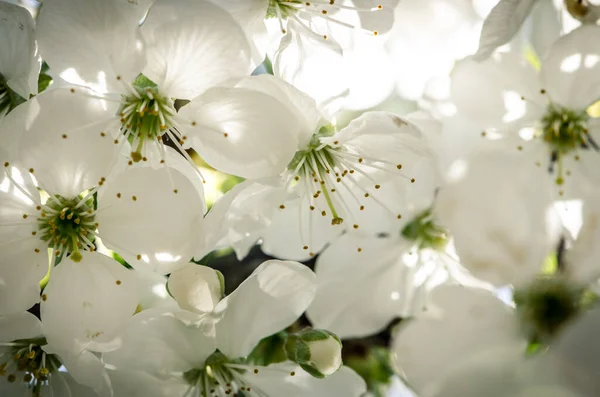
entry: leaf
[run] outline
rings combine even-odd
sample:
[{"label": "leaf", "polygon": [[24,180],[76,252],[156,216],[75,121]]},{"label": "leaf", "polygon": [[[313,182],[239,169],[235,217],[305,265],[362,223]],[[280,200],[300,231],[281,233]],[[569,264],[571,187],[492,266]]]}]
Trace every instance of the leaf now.
[{"label": "leaf", "polygon": [[537,0],[501,0],[492,10],[484,22],[480,39],[479,48],[477,52],[472,58],[478,61],[482,61],[488,58],[496,48],[510,41],[516,34],[531,11]]}]

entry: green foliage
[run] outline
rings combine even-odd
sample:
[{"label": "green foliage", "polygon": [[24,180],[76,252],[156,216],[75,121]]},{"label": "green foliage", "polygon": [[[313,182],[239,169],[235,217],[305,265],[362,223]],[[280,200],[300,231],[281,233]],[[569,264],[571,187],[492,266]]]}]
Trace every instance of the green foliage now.
[{"label": "green foliage", "polygon": [[380,391],[384,386],[388,385],[394,373],[394,371],[391,365],[390,353],[385,347],[377,346],[369,348],[364,356],[356,356],[346,357],[344,363],[358,373],[366,382],[369,390],[376,396],[383,396]]},{"label": "green foliage", "polygon": [[38,80],[38,93],[44,92],[53,81],[52,77],[47,73],[49,69],[49,67],[46,62],[43,62]]},{"label": "green foliage", "polygon": [[287,337],[287,332],[281,332],[262,339],[246,359],[251,363],[262,366],[267,366],[271,364],[283,362],[287,360],[285,348]]}]

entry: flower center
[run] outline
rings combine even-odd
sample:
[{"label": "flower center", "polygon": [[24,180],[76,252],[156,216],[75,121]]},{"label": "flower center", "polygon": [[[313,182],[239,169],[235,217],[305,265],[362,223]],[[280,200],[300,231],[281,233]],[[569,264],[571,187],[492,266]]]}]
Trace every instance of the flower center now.
[{"label": "flower center", "polygon": [[55,374],[62,365],[61,361],[57,356],[45,353],[41,347],[47,344],[45,339],[41,338],[42,339],[20,340],[7,344],[4,349],[0,350],[0,377],[5,377],[9,383],[22,382],[30,389],[32,397],[40,397],[42,394],[42,388],[48,385],[54,372]]},{"label": "flower center", "polygon": [[586,111],[579,112],[560,107],[550,103],[547,113],[542,119],[542,129],[541,136],[550,148],[552,155],[552,162],[558,162],[558,171],[556,181],[557,185],[562,185],[564,182],[561,157],[579,149],[588,149],[592,147],[597,150],[600,149],[588,133],[588,126],[589,116]]},{"label": "flower center", "polygon": [[297,6],[301,6],[302,2],[298,0],[291,0],[287,1],[277,0],[269,0],[269,4],[267,10],[266,19],[275,18],[287,19],[289,15],[294,14],[298,10]]},{"label": "flower center", "polygon": [[240,377],[241,374],[248,371],[244,365],[237,365],[232,363],[225,355],[217,351],[206,359],[204,367],[191,369],[183,373],[183,378],[190,386],[190,390],[197,389],[196,395],[207,397],[217,395],[239,395],[240,392],[249,392],[252,390]]},{"label": "flower center", "polygon": [[443,251],[448,243],[449,238],[447,230],[434,223],[431,210],[426,210],[405,226],[401,233],[403,237],[410,241],[414,241],[418,245],[419,249],[429,248],[438,251]]},{"label": "flower center", "polygon": [[545,341],[556,334],[564,324],[580,313],[582,308],[583,289],[570,283],[559,276],[540,278],[527,287],[516,291],[514,297],[521,323],[528,337],[535,342]]},{"label": "flower center", "polygon": [[[296,152],[292,160],[287,168],[295,173],[297,182],[303,176],[307,182],[311,180],[314,187],[313,198],[318,199],[322,194],[331,213],[332,221],[332,225],[343,224],[343,219],[338,214],[330,193],[335,193],[336,189],[332,187],[332,178],[330,178],[332,171],[341,168],[337,163],[333,153],[334,149],[326,145],[322,145],[320,139],[323,137],[331,137],[334,133],[334,127],[330,125],[324,126],[317,133],[313,135],[309,144],[305,150]],[[335,179],[339,184],[341,176],[339,172],[335,172]],[[348,169],[342,172],[349,173]],[[311,206],[311,210],[314,210],[314,206]],[[322,216],[326,216],[325,212]]]},{"label": "flower center", "polygon": [[[361,215],[362,211],[369,210],[372,204],[378,213],[382,210],[395,220],[402,218],[388,196],[380,190],[384,183],[394,180],[398,182],[404,180],[412,184],[416,180],[405,175],[402,170],[403,166],[385,159],[372,157],[350,141],[345,143],[335,139],[335,127],[327,124],[314,134],[310,142],[304,150],[296,152],[284,175],[287,181],[286,188],[295,193],[294,198],[301,203],[308,203],[310,211],[308,215],[308,229],[301,228],[302,249],[309,251],[310,256],[316,254],[309,249],[313,246],[313,216],[330,217],[332,225],[347,224],[349,229],[360,229],[360,219],[364,219],[366,215]],[[298,207],[300,221],[305,215],[301,214],[305,209]],[[282,203],[279,210],[285,210],[286,206]],[[363,250],[357,247],[358,253]]]},{"label": "flower center", "polygon": [[566,154],[581,147],[586,148],[589,143],[589,137],[587,128],[589,117],[586,111],[578,112],[555,106],[557,105],[550,105],[546,114],[542,120],[543,128],[542,132],[544,141],[554,150],[561,154]]},{"label": "flower center", "polygon": [[94,238],[97,225],[95,222],[94,201],[93,194],[88,194],[82,197],[78,197],[71,199],[67,199],[59,195],[52,195],[40,209],[40,214],[37,220],[40,233],[40,237],[43,241],[47,242],[49,247],[56,250],[56,255],[65,254],[71,254],[71,259],[75,261],[81,261],[80,248],[86,247],[92,250],[94,246],[92,242]]},{"label": "flower center", "polygon": [[155,83],[143,75],[139,75],[136,79],[132,86],[133,88],[130,95],[122,97],[119,113],[122,125],[122,129],[126,136],[131,137],[134,150],[131,154],[132,161],[138,162],[143,159],[143,153],[144,143],[148,141],[156,141],[161,138],[164,132],[174,127],[173,116],[176,112],[173,100],[162,95]]}]

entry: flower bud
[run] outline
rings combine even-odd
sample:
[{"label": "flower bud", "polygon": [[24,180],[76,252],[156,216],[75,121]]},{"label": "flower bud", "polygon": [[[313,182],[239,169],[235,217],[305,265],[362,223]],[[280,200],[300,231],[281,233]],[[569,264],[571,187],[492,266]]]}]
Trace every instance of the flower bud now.
[{"label": "flower bud", "polygon": [[334,334],[325,330],[307,329],[295,334],[289,336],[285,348],[288,359],[299,364],[308,373],[317,378],[323,378],[336,372],[342,365],[342,355],[341,357],[342,344],[338,337]]},{"label": "flower bud", "polygon": [[199,313],[205,313],[212,312],[217,303],[220,301],[224,293],[224,279],[222,274],[218,271],[209,267],[193,264],[189,264],[184,267],[172,273],[169,278],[168,283],[168,289],[171,295],[182,309]]}]

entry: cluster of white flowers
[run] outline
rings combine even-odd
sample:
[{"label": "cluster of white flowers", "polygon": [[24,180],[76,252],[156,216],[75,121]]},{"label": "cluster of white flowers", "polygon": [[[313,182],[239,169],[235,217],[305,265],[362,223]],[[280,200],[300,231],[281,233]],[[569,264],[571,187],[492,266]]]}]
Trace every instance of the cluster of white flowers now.
[{"label": "cluster of white flowers", "polygon": [[[0,387],[2,397],[362,397],[366,396],[471,397],[595,397],[600,387],[600,343],[595,341],[600,325],[600,137],[600,6],[588,0],[59,0],[14,4],[0,0]],[[240,275],[257,244],[266,258],[234,290],[214,263],[215,253],[228,252]],[[236,183],[215,200],[209,199],[213,172]],[[359,339],[365,352],[353,356],[349,347]],[[375,347],[375,335],[385,340]]]}]

